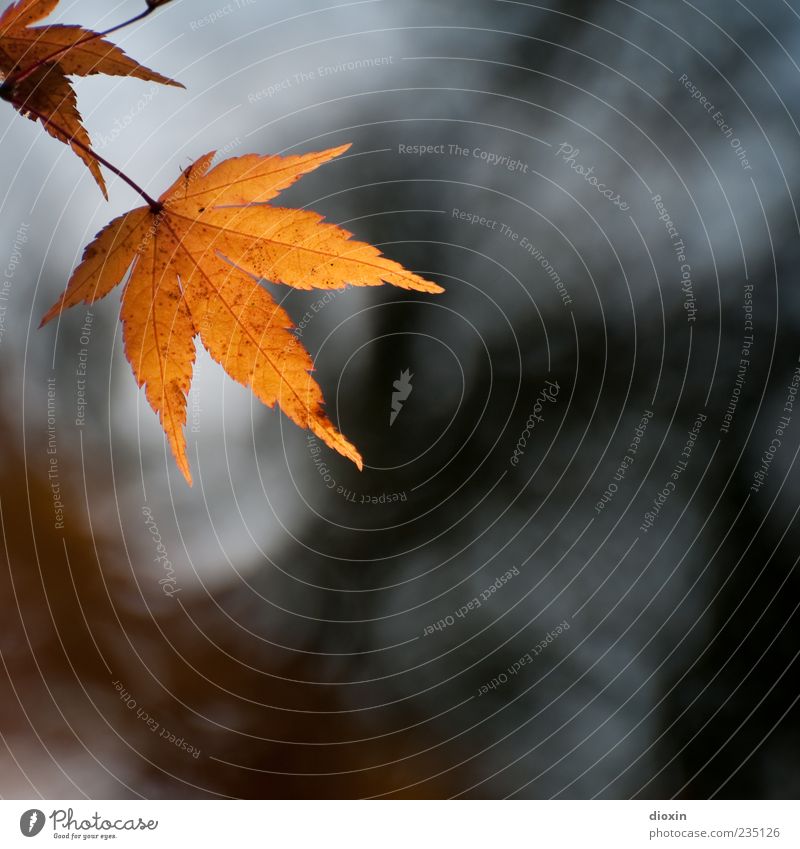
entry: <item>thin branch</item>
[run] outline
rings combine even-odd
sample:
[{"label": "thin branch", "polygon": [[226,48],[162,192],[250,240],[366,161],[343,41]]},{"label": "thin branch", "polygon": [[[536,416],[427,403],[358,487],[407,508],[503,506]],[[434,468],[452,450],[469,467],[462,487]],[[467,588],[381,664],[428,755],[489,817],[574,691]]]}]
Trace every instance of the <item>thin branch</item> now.
[{"label": "thin branch", "polygon": [[92,32],[75,42],[65,46],[38,60],[32,65],[18,74],[12,73],[5,81],[10,84],[17,84],[25,80],[41,67],[56,60],[71,50],[94,40],[102,38],[115,32],[148,16],[158,8],[154,5],[149,5],[145,10],[127,21],[121,23],[101,32]]}]

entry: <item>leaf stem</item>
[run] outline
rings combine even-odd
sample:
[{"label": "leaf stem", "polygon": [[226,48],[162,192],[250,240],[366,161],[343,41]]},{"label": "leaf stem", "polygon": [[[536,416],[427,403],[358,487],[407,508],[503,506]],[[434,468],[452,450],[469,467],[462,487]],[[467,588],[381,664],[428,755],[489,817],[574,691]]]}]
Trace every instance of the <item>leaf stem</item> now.
[{"label": "leaf stem", "polygon": [[156,10],[157,6],[149,5],[144,11],[126,21],[101,32],[91,32],[74,43],[62,47],[50,54],[37,60],[34,64],[17,74],[12,72],[5,82],[11,85],[15,85],[25,80],[41,67],[56,60],[74,48],[111,34],[148,16]]},{"label": "leaf stem", "polygon": [[75,145],[125,182],[145,200],[155,215],[163,210],[163,204],[153,198],[127,175],[86,144],[76,138],[51,119],[36,110],[25,103],[14,103],[17,107],[36,116],[43,124],[47,124],[67,138],[70,144]]}]

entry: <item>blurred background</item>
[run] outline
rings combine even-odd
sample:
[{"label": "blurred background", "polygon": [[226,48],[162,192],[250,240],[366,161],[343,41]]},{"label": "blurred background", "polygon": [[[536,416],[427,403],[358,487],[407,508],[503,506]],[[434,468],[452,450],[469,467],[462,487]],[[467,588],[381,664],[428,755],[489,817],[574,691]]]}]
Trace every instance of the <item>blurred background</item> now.
[{"label": "blurred background", "polygon": [[[78,157],[7,107],[2,112],[0,507],[3,541],[0,695],[0,792],[5,798],[274,797],[760,798],[800,796],[797,609],[800,300],[798,296],[800,156],[800,12],[784,0],[591,0],[391,0],[277,3],[266,0],[176,0],[113,38],[134,58],[186,84],[186,91],[107,77],[76,80],[82,113],[97,150],[157,196],[200,154],[296,153],[352,142],[351,151],[282,194],[281,204],[312,208],[447,289],[437,297],[384,288],[305,293],[263,283],[299,322],[332,418],[366,458],[362,473],[234,383],[200,350],[188,403],[188,439],[195,486],[188,489],[124,357],[118,320],[120,290],[37,331],[94,233],[140,199],[110,173],[107,204]],[[50,20],[104,29],[141,11],[145,0],[63,0]]]}]

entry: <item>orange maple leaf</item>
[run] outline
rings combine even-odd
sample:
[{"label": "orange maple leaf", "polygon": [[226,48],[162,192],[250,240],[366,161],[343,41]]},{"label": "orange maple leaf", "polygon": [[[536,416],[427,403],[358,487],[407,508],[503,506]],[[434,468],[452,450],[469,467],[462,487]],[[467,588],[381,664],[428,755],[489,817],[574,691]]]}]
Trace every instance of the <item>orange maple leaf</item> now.
[{"label": "orange maple leaf", "polygon": [[232,378],[250,388],[267,407],[277,404],[297,425],[312,430],[329,446],[362,467],[359,451],[338,431],[323,411],[322,391],[310,375],[313,362],[294,333],[291,318],[254,278],[263,278],[297,288],[339,289],[347,285],[370,286],[384,283],[434,294],[444,290],[383,256],[375,246],[353,240],[350,232],[322,221],[322,217],[313,211],[279,208],[266,203],[304,174],[348,150],[349,144],[319,152],[285,157],[249,155],[228,159],[210,169],[213,151],[193,162],[153,206],[140,207],[110,222],[87,248],[62,297],[43,317],[43,325],[72,305],[93,302],[109,293],[133,266],[123,293],[121,314],[125,351],[138,383],[159,418],[181,472],[191,485],[184,432],[187,398],[195,355],[195,335]]},{"label": "orange maple leaf", "polygon": [[96,159],[88,152],[91,142],[78,111],[76,96],[68,77],[99,74],[136,77],[142,80],[183,87],[180,84],[134,61],[119,48],[91,30],[72,25],[30,26],[53,12],[60,0],[20,0],[7,8],[0,18],[0,76],[3,80],[0,95],[24,115],[35,121],[40,121],[49,134],[70,146],[87,166],[106,198],[105,184]]}]

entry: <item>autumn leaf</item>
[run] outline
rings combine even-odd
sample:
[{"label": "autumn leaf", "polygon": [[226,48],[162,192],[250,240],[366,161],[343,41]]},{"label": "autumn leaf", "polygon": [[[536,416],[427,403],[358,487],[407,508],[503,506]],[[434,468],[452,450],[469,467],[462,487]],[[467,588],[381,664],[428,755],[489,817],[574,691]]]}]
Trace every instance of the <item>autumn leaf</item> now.
[{"label": "autumn leaf", "polygon": [[103,193],[107,197],[105,185],[97,160],[87,150],[91,145],[89,134],[83,126],[77,107],[76,95],[68,79],[56,66],[48,65],[37,70],[16,86],[16,106],[24,113],[36,120],[30,108],[48,117],[41,122],[48,133],[69,146],[87,166]]},{"label": "autumn leaf", "polygon": [[93,302],[109,293],[132,268],[122,299],[121,315],[125,351],[138,383],[161,422],[181,472],[191,485],[185,438],[186,406],[195,356],[194,338],[199,335],[204,346],[233,379],[248,387],[267,407],[277,405],[299,426],[310,429],[329,446],[362,467],[361,455],[324,414],[322,392],[311,376],[313,362],[294,333],[291,318],[257,281],[256,277],[298,288],[340,289],[347,285],[369,286],[387,283],[406,289],[438,294],[443,289],[384,257],[376,247],[352,239],[352,234],[311,211],[281,208],[267,203],[303,175],[347,151],[349,144],[323,151],[296,156],[245,156],[229,159],[212,168],[213,151],[194,162],[152,206],[140,207],[110,222],[87,248],[61,299],[45,315],[42,325],[73,305]]},{"label": "autumn leaf", "polygon": [[0,75],[3,81],[0,94],[22,114],[35,121],[40,121],[48,133],[71,147],[87,166],[106,197],[105,183],[96,160],[86,149],[92,145],[78,110],[76,96],[68,77],[99,74],[136,77],[143,80],[176,86],[180,84],[134,61],[119,48],[92,31],[79,26],[55,25],[41,27],[31,25],[51,14],[59,0],[20,0],[6,9],[0,17]]}]

